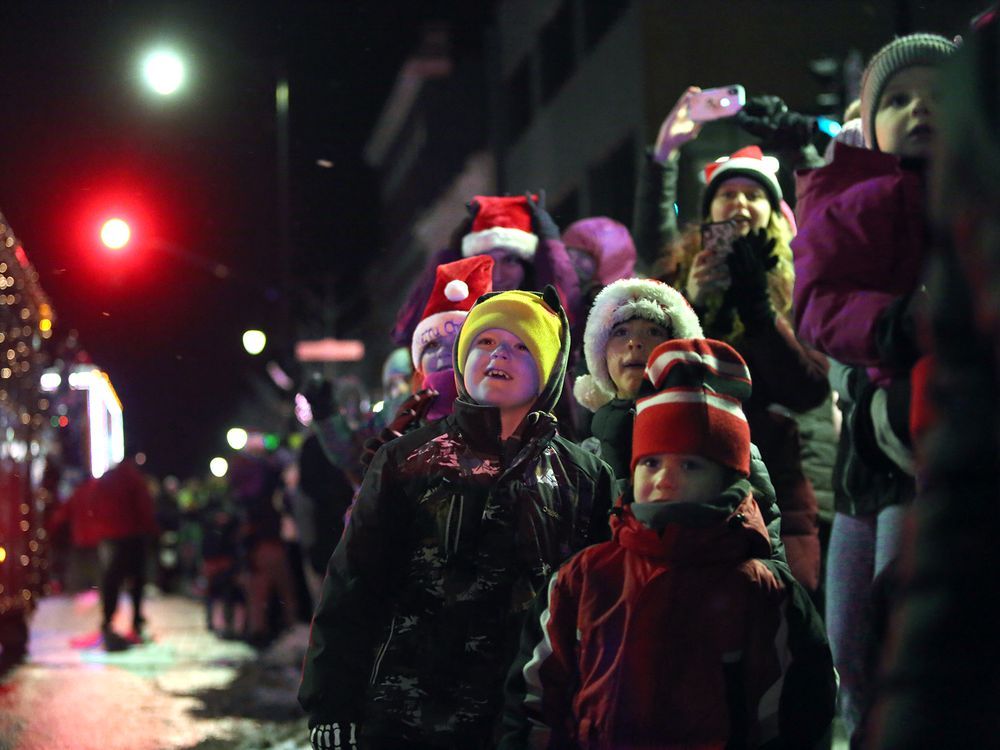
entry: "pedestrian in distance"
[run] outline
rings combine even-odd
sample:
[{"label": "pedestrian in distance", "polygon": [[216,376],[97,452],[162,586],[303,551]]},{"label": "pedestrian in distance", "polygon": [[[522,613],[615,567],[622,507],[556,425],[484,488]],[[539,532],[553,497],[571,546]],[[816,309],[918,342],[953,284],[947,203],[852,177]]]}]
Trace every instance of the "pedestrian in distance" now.
[{"label": "pedestrian in distance", "polygon": [[763,748],[811,748],[827,730],[833,715],[836,686],[830,653],[821,622],[808,597],[784,563],[772,560],[770,541],[750,474],[750,430],[740,405],[751,393],[750,373],[738,352],[719,340],[669,340],[652,351],[645,372],[651,388],[637,399],[631,460],[631,486],[618,501],[612,520],[612,539],[579,552],[555,573],[526,623],[518,657],[510,671],[501,750],[528,748],[598,750]]},{"label": "pedestrian in distance", "polygon": [[[144,476],[134,461],[134,451],[129,451],[125,459],[98,478],[93,488],[94,517],[100,532],[98,555],[100,566],[100,587],[102,614],[101,626],[104,648],[109,651],[118,651],[142,642],[145,620],[142,607],[146,579],[147,553],[159,530],[155,518],[155,505]],[[121,590],[124,583],[128,583],[132,606],[132,629],[123,636],[112,629]]]},{"label": "pedestrian in distance", "polygon": [[331,559],[305,659],[299,701],[308,714],[313,748],[461,748],[465,750],[492,747],[502,703],[504,676],[514,656],[524,615],[554,569],[574,552],[608,537],[613,476],[605,463],[559,435],[549,410],[558,398],[564,378],[569,345],[568,323],[554,288],[539,293],[516,290],[483,296],[468,314],[455,347],[455,370],[459,392],[451,415],[385,444],[376,454],[364,480],[347,528]]}]

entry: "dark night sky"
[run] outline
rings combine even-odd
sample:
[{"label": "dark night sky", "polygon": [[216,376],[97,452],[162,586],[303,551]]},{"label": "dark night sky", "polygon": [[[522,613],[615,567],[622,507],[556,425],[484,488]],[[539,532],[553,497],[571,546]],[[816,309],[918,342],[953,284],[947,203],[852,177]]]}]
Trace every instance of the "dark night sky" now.
[{"label": "dark night sky", "polygon": [[[361,162],[360,151],[405,56],[414,48],[421,22],[441,18],[455,22],[461,45],[474,49],[489,15],[486,4],[383,2],[274,3],[8,2],[1,5],[3,108],[0,117],[0,207],[21,240],[54,304],[60,329],[75,328],[95,363],[108,371],[124,404],[127,432],[150,457],[149,469],[158,474],[201,472],[224,442],[223,437],[262,374],[262,363],[243,353],[239,333],[248,326],[266,327],[277,319],[278,299],[274,81],[281,60],[288,71],[291,91],[291,165],[295,275],[314,279],[331,272],[342,288],[350,288],[360,258],[377,247],[375,182]],[[192,80],[179,99],[155,101],[138,83],[137,61],[143,49],[160,40],[176,43],[192,60]],[[127,256],[110,259],[95,246],[97,221],[106,207],[120,209],[133,219],[137,238]],[[157,241],[232,267],[235,277],[222,282],[175,254],[154,249]],[[332,170],[315,166],[319,158],[334,162]]]}]

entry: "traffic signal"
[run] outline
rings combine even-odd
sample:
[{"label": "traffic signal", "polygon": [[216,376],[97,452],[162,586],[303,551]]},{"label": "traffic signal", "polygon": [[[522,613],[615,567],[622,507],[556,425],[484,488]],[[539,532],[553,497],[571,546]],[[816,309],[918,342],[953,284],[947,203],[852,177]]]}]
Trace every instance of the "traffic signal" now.
[{"label": "traffic signal", "polygon": [[131,229],[127,221],[119,217],[114,217],[103,222],[100,231],[101,242],[109,249],[114,250],[121,250],[126,246],[131,238]]}]

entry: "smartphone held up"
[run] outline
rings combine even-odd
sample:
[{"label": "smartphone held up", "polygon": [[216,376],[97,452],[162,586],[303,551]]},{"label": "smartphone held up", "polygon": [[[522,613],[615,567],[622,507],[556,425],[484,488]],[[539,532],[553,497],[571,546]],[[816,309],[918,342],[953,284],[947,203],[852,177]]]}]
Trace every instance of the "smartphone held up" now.
[{"label": "smartphone held up", "polygon": [[715,255],[724,257],[731,252],[733,243],[741,234],[746,223],[744,219],[730,219],[722,221],[702,223],[701,228],[702,249],[711,251]]},{"label": "smartphone held up", "polygon": [[746,105],[746,95],[745,88],[741,85],[732,85],[728,86],[706,89],[692,95],[688,102],[689,117],[696,122],[702,123],[733,116]]}]

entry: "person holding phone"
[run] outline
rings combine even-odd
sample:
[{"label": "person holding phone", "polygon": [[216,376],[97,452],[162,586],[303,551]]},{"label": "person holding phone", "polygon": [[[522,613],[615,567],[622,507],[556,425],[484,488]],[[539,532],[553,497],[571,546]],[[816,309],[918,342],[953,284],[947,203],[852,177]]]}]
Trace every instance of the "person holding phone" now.
[{"label": "person holding phone", "polygon": [[706,336],[726,341],[747,361],[756,386],[746,409],[752,436],[773,479],[782,518],[782,538],[793,574],[812,593],[819,587],[820,553],[817,500],[802,466],[800,434],[793,414],[821,406],[829,394],[826,357],[797,340],[790,322],[794,269],[790,245],[793,229],[777,176],[777,161],[764,155],[758,146],[747,146],[705,168],[706,187],[701,200],[701,220],[678,231],[673,206],[676,199],[677,166],[682,146],[697,137],[703,125],[691,116],[700,88],[691,86],[684,92],[662,124],[650,158],[664,166],[659,192],[639,187],[637,214],[647,225],[635,228],[636,237],[655,235],[673,222],[673,236],[660,267],[671,283],[684,293],[699,316]]}]

